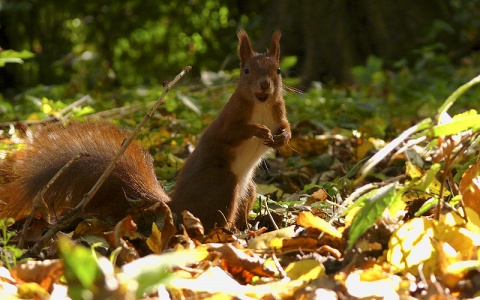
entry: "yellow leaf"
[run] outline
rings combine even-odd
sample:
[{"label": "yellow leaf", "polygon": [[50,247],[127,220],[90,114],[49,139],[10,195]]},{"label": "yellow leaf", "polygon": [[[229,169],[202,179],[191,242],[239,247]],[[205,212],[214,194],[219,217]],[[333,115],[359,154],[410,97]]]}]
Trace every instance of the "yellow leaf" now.
[{"label": "yellow leaf", "polygon": [[[424,218],[414,218],[404,224],[393,233],[389,242],[389,248],[387,254],[387,259],[392,266],[397,271],[405,271],[410,272],[415,275],[418,275],[418,267],[421,263],[425,263],[424,267],[424,271],[428,271],[429,275],[436,264],[430,261],[434,254],[435,249],[432,243],[431,239],[434,235],[433,230],[433,224],[431,221]],[[427,266],[427,262],[431,262]]]},{"label": "yellow leaf", "polygon": [[312,259],[306,259],[291,263],[286,267],[285,271],[288,277],[292,280],[297,280],[310,281],[316,279],[325,274],[325,270],[324,266],[320,263]]},{"label": "yellow leaf", "polygon": [[361,210],[361,207],[357,207],[359,206],[355,207],[348,212],[345,217],[345,228],[346,228],[350,227],[356,214]]},{"label": "yellow leaf", "polygon": [[37,283],[35,282],[30,282],[22,284],[18,287],[18,294],[21,298],[26,299],[31,298],[44,299],[48,299],[49,297],[49,293],[42,287]]},{"label": "yellow leaf", "polygon": [[342,234],[333,226],[324,220],[320,218],[313,215],[312,213],[308,212],[301,212],[298,217],[297,220],[297,224],[306,228],[314,228],[325,232],[333,237],[342,238]]},{"label": "yellow leaf", "polygon": [[[352,296],[359,298],[375,298],[379,297],[385,299],[398,299],[399,297],[397,292],[400,288],[400,285],[402,281],[399,276],[372,269],[366,270],[358,270],[349,274],[345,281],[345,285],[349,294]],[[369,278],[371,280],[362,280],[365,278]],[[368,274],[373,273],[375,274]]]},{"label": "yellow leaf", "polygon": [[355,157],[356,161],[359,161],[366,156],[366,155],[374,146],[374,145],[371,140],[363,139],[361,140],[359,139],[360,144],[357,147],[355,153]]},{"label": "yellow leaf", "polygon": [[[431,193],[436,195],[440,195],[441,183],[437,179],[433,177],[435,174],[432,175],[431,172],[426,172],[418,167],[407,161],[406,166],[406,173],[414,182],[418,186],[420,190],[424,190],[424,188],[427,193]],[[446,197],[450,195],[450,191],[443,187],[443,196]]]},{"label": "yellow leaf", "polygon": [[474,246],[480,245],[480,235],[457,225],[455,218],[448,214],[441,219],[446,221],[446,223],[436,221],[424,218],[415,218],[405,223],[393,233],[389,242],[389,248],[387,254],[387,259],[394,269],[398,272],[405,271],[417,275],[419,266],[423,264],[423,272],[427,277],[431,274],[437,274],[442,273],[440,267],[441,258],[439,256],[439,245],[443,245],[443,252],[447,253],[445,249],[453,249],[457,256],[467,259],[473,256]]},{"label": "yellow leaf", "polygon": [[465,206],[473,209],[476,213],[480,215],[480,201],[477,200],[480,199],[480,161],[475,164],[470,166],[463,175],[459,187]]},{"label": "yellow leaf", "polygon": [[480,234],[480,217],[478,213],[474,210],[468,207],[465,208],[465,209],[468,221],[466,225],[466,228],[471,231],[476,233]]},{"label": "yellow leaf", "polygon": [[150,236],[146,241],[147,244],[150,249],[155,254],[160,254],[162,251],[162,241],[161,237],[162,233],[161,232],[158,228],[156,224],[157,223],[152,223],[152,232]]},{"label": "yellow leaf", "polygon": [[48,104],[43,104],[42,107],[42,112],[44,112],[46,114],[50,114],[52,112],[53,108]]},{"label": "yellow leaf", "polygon": [[283,245],[283,238],[275,238],[270,241],[269,246],[270,249],[281,250]]},{"label": "yellow leaf", "polygon": [[[285,238],[291,238],[295,233],[295,226],[290,226],[285,228],[265,233],[249,241],[248,248],[258,250],[265,250],[270,249],[272,243],[273,248],[276,249],[277,245],[281,250],[282,244],[282,240]],[[278,241],[272,241],[278,237]]]},{"label": "yellow leaf", "polygon": [[438,258],[439,266],[442,282],[451,288],[455,286],[466,274],[468,270],[457,270],[454,272],[450,272],[449,267],[453,264],[463,261],[466,257],[457,253],[453,247],[447,243],[439,243],[438,247]]},{"label": "yellow leaf", "polygon": [[406,175],[413,179],[418,179],[422,177],[424,173],[420,168],[407,161],[406,166]]}]

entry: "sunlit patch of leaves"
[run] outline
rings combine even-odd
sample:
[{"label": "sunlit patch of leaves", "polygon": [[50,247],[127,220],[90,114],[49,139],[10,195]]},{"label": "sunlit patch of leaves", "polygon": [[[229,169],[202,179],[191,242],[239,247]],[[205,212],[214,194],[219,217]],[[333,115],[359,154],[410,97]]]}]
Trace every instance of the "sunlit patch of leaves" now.
[{"label": "sunlit patch of leaves", "polygon": [[[387,125],[377,118],[387,110],[382,105],[389,102],[396,103],[397,91],[387,90],[406,73],[389,74],[381,69],[381,62],[372,58],[366,67],[353,71],[363,84],[383,88],[370,91],[377,97],[384,93],[382,101],[368,104],[354,101],[369,94],[362,86],[348,91],[339,89],[327,91],[317,85],[306,95],[286,95],[291,107],[304,100],[304,107],[291,109],[294,136],[288,148],[268,157],[257,176],[259,199],[252,213],[251,227],[243,233],[220,228],[204,233],[200,220],[188,213],[182,214],[184,228],[176,234],[154,224],[148,237],[142,237],[130,219],[121,220],[110,233],[102,227],[101,234],[77,230],[73,240],[61,239],[59,245],[61,260],[19,264],[15,269],[0,268],[0,296],[16,294],[21,296],[40,297],[59,295],[76,299],[95,298],[138,298],[150,296],[181,298],[227,294],[231,296],[261,298],[329,297],[388,298],[407,296],[418,298],[443,294],[461,298],[478,296],[480,237],[480,166],[478,162],[480,120],[476,110],[455,111],[455,105],[480,79],[476,77],[459,88],[428,117],[418,121],[419,114],[395,128],[395,135],[387,129],[397,123],[390,118]],[[209,74],[210,82],[222,81],[220,87],[212,83],[208,88],[185,87],[181,95],[168,99],[160,117],[154,120],[152,129],[142,133],[141,140],[161,164],[156,170],[162,179],[172,181],[195,144],[202,128],[212,120],[233,86],[228,75]],[[77,244],[92,244],[88,235],[101,236],[107,257]],[[7,256],[9,233],[5,224],[2,259],[9,268],[16,264]],[[44,98],[42,113],[51,114],[58,103]],[[337,120],[332,117],[318,118],[318,112],[327,109],[338,109]],[[26,270],[34,275],[30,279],[20,275]],[[130,114],[140,114],[142,104]],[[166,236],[171,237],[167,246],[164,242]],[[391,133],[392,140],[384,140]]]}]

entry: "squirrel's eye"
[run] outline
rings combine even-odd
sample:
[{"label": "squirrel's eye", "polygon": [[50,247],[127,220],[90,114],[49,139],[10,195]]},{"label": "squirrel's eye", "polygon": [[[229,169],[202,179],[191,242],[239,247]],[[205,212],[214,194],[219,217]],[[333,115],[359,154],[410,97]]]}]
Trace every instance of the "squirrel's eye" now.
[{"label": "squirrel's eye", "polygon": [[281,70],[279,67],[277,70],[277,74],[280,75],[281,74]]},{"label": "squirrel's eye", "polygon": [[249,67],[247,66],[245,66],[243,70],[244,74],[247,74],[245,75],[249,74]]}]

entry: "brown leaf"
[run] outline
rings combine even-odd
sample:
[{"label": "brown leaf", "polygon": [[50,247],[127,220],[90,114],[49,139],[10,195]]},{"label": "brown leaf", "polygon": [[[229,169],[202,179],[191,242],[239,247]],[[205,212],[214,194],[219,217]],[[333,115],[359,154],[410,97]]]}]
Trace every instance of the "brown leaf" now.
[{"label": "brown leaf", "polygon": [[249,236],[247,237],[253,238],[257,237],[262,234],[268,231],[269,230],[265,227],[263,227],[259,228],[259,229],[255,231],[249,230],[247,234]]},{"label": "brown leaf", "polygon": [[311,238],[295,237],[297,238],[289,239],[283,239],[282,242],[282,248],[281,248],[283,252],[294,250],[309,249],[316,249],[318,246],[318,240],[316,239]]},{"label": "brown leaf", "polygon": [[222,258],[228,262],[228,264],[244,269],[254,274],[259,276],[272,277],[276,275],[276,270],[271,270],[265,266],[265,260],[257,255],[249,251],[235,248],[232,244],[209,244],[209,251],[214,251],[222,253]]},{"label": "brown leaf", "polygon": [[207,244],[208,243],[228,243],[236,241],[237,239],[233,234],[232,232],[226,229],[221,227],[217,227],[217,228],[211,230],[205,238],[203,242]]},{"label": "brown leaf", "polygon": [[200,241],[203,240],[204,230],[203,223],[202,225],[201,221],[188,211],[185,210],[181,212],[182,220],[183,223],[190,237],[192,237]]},{"label": "brown leaf", "polygon": [[342,257],[342,253],[338,250],[328,245],[323,245],[318,249],[318,253],[319,253],[323,256],[329,256],[329,255],[337,259],[339,259]]},{"label": "brown leaf", "polygon": [[25,232],[22,232],[23,236],[22,236],[24,241],[28,243],[34,243],[41,239],[42,236],[46,228],[47,228],[51,225],[43,218],[33,218],[31,223],[30,225]]},{"label": "brown leaf", "polygon": [[92,235],[97,235],[101,236],[104,232],[111,231],[113,228],[113,226],[106,222],[95,218],[91,218],[93,219],[86,219],[81,221],[77,226],[72,236],[72,239],[75,239],[81,236]]},{"label": "brown leaf", "polygon": [[50,293],[53,289],[53,284],[57,282],[59,278],[63,275],[63,265],[61,261],[57,259],[53,260],[35,261],[28,261],[20,264],[15,267],[10,271],[11,275],[18,283],[22,283],[33,282],[37,283],[43,288]]},{"label": "brown leaf", "polygon": [[317,213],[322,211],[323,209],[318,206],[316,206],[312,207],[315,203],[321,202],[326,200],[328,197],[328,193],[323,189],[318,189],[318,190],[311,194],[311,196],[305,201],[305,205],[311,207],[311,208],[313,213]]},{"label": "brown leaf", "polygon": [[119,247],[121,248],[118,258],[118,263],[121,265],[132,261],[140,257],[139,256],[138,252],[124,237],[134,238],[138,236],[138,234],[136,231],[137,227],[130,216],[128,216],[117,223],[113,232],[108,232],[103,235],[109,244],[111,249],[113,250]]},{"label": "brown leaf", "polygon": [[157,224],[157,227],[163,225],[163,227],[160,227],[161,233],[161,240],[162,250],[166,250],[169,245],[170,240],[175,234],[177,230],[176,226],[174,224],[172,213],[170,209],[166,203],[162,202],[157,202],[151,206],[144,212],[144,216],[149,214],[156,216],[163,216],[162,223],[158,224],[157,218],[151,222]]}]

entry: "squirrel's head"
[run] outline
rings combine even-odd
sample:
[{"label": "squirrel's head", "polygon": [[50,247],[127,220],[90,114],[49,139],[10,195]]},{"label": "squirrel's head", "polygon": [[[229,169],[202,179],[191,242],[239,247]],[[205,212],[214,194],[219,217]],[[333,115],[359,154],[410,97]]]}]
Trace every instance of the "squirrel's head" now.
[{"label": "squirrel's head", "polygon": [[253,50],[248,35],[243,29],[238,32],[239,44],[238,49],[240,60],[241,73],[238,84],[239,92],[243,94],[246,99],[254,99],[260,102],[266,102],[271,98],[276,99],[282,96],[282,82],[280,66],[280,45],[279,43],[281,34],[278,30],[273,35],[269,49],[266,53],[258,53]]}]

